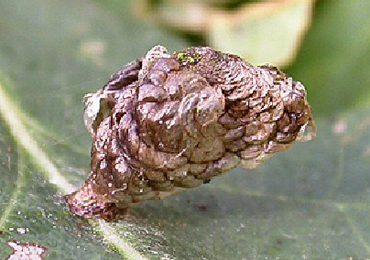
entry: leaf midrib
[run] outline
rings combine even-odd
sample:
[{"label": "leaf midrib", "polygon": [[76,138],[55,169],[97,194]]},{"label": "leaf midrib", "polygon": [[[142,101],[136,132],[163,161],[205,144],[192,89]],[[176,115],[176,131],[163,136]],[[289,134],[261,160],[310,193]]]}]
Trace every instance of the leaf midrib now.
[{"label": "leaf midrib", "polygon": [[[27,129],[22,121],[25,121],[25,117],[21,110],[12,100],[5,90],[4,84],[2,84],[2,78],[5,76],[1,75],[0,82],[0,116],[2,117],[10,131],[19,149],[20,149],[30,156],[35,165],[42,171],[46,179],[57,187],[61,191],[65,194],[78,189],[69,183],[58,170],[47,155],[39,146],[32,135]],[[122,237],[117,234],[111,225],[103,221],[98,221],[90,220],[89,223],[97,229],[98,233],[103,236],[106,241],[116,249],[123,258],[134,260],[148,260],[143,256],[134,248],[127,243]],[[15,205],[22,186],[21,174],[17,181],[17,185],[8,206],[5,211],[0,220],[0,228],[13,209]],[[6,85],[10,85],[10,81],[5,78]]]}]

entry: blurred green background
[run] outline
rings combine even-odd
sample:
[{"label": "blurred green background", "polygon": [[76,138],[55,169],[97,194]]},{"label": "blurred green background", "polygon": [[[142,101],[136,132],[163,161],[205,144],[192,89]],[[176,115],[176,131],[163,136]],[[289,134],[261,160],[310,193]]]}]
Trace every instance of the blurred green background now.
[{"label": "blurred green background", "polygon": [[[274,1],[210,0],[110,0],[62,0],[0,0],[0,259],[5,259],[13,253],[7,243],[14,240],[46,247],[45,259],[292,259],[370,259],[370,122],[369,110],[370,94],[370,0],[279,0]],[[295,145],[292,149],[276,156],[255,171],[235,170],[209,184],[158,202],[148,202],[132,209],[126,220],[109,224],[79,219],[69,213],[62,200],[62,195],[67,189],[62,180],[76,187],[80,186],[88,174],[90,138],[82,123],[82,98],[87,93],[96,91],[106,83],[110,75],[132,60],[144,55],[148,49],[157,44],[165,45],[172,52],[189,46],[208,45],[222,51],[238,54],[255,65],[267,63],[277,65],[294,78],[304,84],[318,124],[318,136],[314,142]],[[62,177],[54,180],[57,172]]]}]

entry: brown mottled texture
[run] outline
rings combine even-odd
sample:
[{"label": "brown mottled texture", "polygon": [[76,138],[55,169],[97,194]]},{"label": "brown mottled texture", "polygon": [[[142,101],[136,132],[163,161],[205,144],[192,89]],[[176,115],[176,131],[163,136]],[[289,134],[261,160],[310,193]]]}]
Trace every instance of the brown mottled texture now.
[{"label": "brown mottled texture", "polygon": [[113,75],[107,85],[96,93],[86,96],[85,105],[85,123],[93,139],[91,167],[91,174],[83,187],[66,198],[72,212],[86,218],[102,218],[110,220],[124,213],[129,206],[148,200],[158,200],[186,189],[198,186],[236,167],[254,168],[277,152],[288,148],[296,141],[310,140],[316,132],[304,86],[299,82],[294,81],[276,68],[271,66],[254,67],[237,56],[218,52],[208,47],[189,48],[169,56],[163,46],[156,46],[144,57],[127,65],[124,69]]}]

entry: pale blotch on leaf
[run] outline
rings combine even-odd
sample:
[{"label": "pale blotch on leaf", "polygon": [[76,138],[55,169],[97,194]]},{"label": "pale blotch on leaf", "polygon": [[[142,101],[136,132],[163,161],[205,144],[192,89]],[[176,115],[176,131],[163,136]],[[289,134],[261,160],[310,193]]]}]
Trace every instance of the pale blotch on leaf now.
[{"label": "pale blotch on leaf", "polygon": [[102,40],[88,40],[86,41],[82,41],[80,47],[80,52],[82,56],[83,57],[88,59],[94,62],[95,64],[100,66],[104,61],[104,57],[106,49],[106,43]]}]

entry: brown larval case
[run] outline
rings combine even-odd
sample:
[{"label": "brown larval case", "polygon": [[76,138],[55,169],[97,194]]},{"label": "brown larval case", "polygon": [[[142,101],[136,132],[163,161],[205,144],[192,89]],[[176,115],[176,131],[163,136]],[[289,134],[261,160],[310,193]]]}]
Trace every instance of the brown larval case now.
[{"label": "brown larval case", "polygon": [[123,214],[129,206],[147,200],[157,200],[187,189],[198,186],[236,167],[253,168],[280,151],[287,149],[296,141],[306,141],[314,138],[316,130],[304,86],[286,75],[275,67],[266,65],[255,67],[237,56],[218,52],[208,47],[193,47],[170,55],[163,46],[154,46],[144,57],[129,64],[122,70],[113,75],[108,83],[95,94],[90,94],[85,97],[85,124],[93,139],[91,154],[91,175],[81,189],[65,197],[72,212],[86,218],[102,218],[108,220],[115,219]]}]

